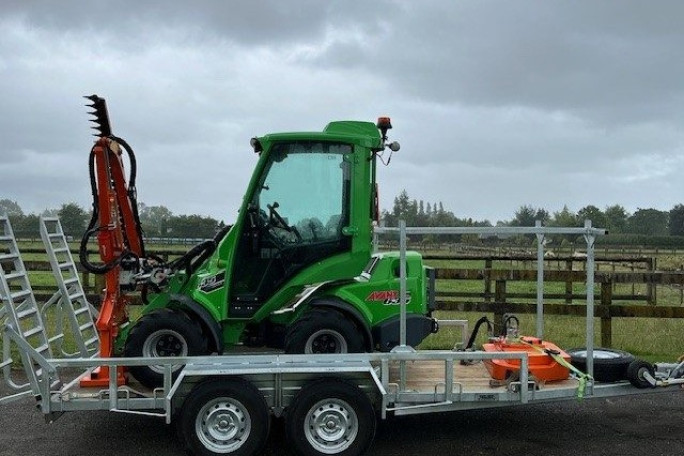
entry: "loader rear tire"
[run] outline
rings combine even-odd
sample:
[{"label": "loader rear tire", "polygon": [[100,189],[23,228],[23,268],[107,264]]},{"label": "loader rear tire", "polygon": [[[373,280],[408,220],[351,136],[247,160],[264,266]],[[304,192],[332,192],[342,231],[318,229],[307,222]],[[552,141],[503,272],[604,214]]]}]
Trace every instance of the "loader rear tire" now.
[{"label": "loader rear tire", "polygon": [[[207,341],[198,322],[192,320],[183,311],[160,308],[143,315],[135,324],[129,334],[124,347],[124,356],[129,357],[143,357],[150,358],[176,356],[181,357],[202,355],[207,354]],[[131,366],[128,371],[142,384],[150,388],[161,386],[163,382],[164,370],[163,365],[145,365],[143,366]],[[172,375],[174,379],[183,366],[175,364],[172,368]]]},{"label": "loader rear tire", "polygon": [[287,332],[285,342],[285,353],[300,354],[356,353],[364,351],[364,340],[363,336],[354,323],[344,315],[336,310],[325,308],[315,308],[309,310],[290,326]]}]

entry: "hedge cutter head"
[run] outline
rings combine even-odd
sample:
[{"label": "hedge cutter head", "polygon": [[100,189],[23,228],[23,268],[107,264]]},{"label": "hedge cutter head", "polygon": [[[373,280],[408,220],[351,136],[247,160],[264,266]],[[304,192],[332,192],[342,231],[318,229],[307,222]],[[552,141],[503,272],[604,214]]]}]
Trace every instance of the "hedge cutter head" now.
[{"label": "hedge cutter head", "polygon": [[85,106],[95,109],[88,114],[94,115],[94,119],[89,120],[95,124],[95,126],[90,127],[97,132],[93,136],[100,137],[108,137],[112,135],[112,132],[105,99],[94,94],[89,96],[83,96],[93,103]]}]

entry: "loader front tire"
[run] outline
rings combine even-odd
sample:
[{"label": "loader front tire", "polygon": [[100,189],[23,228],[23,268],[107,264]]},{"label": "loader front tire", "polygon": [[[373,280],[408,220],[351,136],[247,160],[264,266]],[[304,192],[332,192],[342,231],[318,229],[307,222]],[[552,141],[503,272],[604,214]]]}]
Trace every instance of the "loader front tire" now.
[{"label": "loader front tire", "polygon": [[291,325],[287,332],[285,342],[285,353],[298,354],[358,353],[364,351],[364,339],[354,322],[338,311],[326,308],[316,308],[309,310]]},{"label": "loader front tire", "polygon": [[[143,315],[135,324],[129,334],[124,347],[124,356],[129,357],[143,357],[147,358],[196,356],[207,354],[207,342],[199,324],[191,319],[183,311],[160,308]],[[163,385],[164,365],[153,365],[131,366],[128,371],[142,384],[150,388],[154,388]],[[174,379],[183,365],[172,365],[172,375]]]}]

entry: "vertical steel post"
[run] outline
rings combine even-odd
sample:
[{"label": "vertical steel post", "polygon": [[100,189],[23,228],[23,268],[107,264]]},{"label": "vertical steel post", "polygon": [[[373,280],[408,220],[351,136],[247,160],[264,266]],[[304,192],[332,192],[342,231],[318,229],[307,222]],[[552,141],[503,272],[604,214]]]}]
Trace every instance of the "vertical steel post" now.
[{"label": "vertical steel post", "polygon": [[406,281],[407,277],[406,272],[406,224],[405,220],[399,220],[400,238],[400,344],[402,348],[406,346],[406,315],[407,287]]},{"label": "vertical steel post", "polygon": [[586,337],[586,363],[587,373],[593,377],[593,368],[594,326],[594,272],[595,268],[594,253],[594,247],[595,235],[591,232],[592,225],[590,220],[585,220],[584,226],[587,231],[584,237],[587,244],[586,279],[586,304],[587,308]]},{"label": "vertical steel post", "polygon": [[[543,299],[544,277],[544,234],[540,233],[536,233],[537,241],[537,307],[536,336],[541,339],[543,338],[544,329],[543,312]],[[535,223],[535,228],[542,228],[542,222],[538,219]]]}]

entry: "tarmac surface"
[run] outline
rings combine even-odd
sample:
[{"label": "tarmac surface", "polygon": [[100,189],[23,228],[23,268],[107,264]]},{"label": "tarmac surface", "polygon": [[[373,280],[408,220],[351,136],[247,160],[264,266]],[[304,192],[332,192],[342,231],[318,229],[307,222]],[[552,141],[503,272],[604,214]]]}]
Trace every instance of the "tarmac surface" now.
[{"label": "tarmac surface", "polygon": [[[407,455],[482,455],[493,456],[542,455],[547,456],[582,455],[651,456],[684,454],[684,389],[676,388],[663,393],[617,398],[558,402],[490,409],[391,418],[379,424],[374,443],[367,455],[374,456]],[[0,455],[12,456],[47,455],[61,456],[150,455],[156,456],[185,454],[172,425],[168,426],[159,418],[107,412],[69,412],[51,424],[46,424],[41,412],[35,408],[33,399],[26,398],[0,407]],[[273,425],[264,455],[287,455],[282,423],[277,420]],[[8,393],[0,381],[0,397]]]}]

